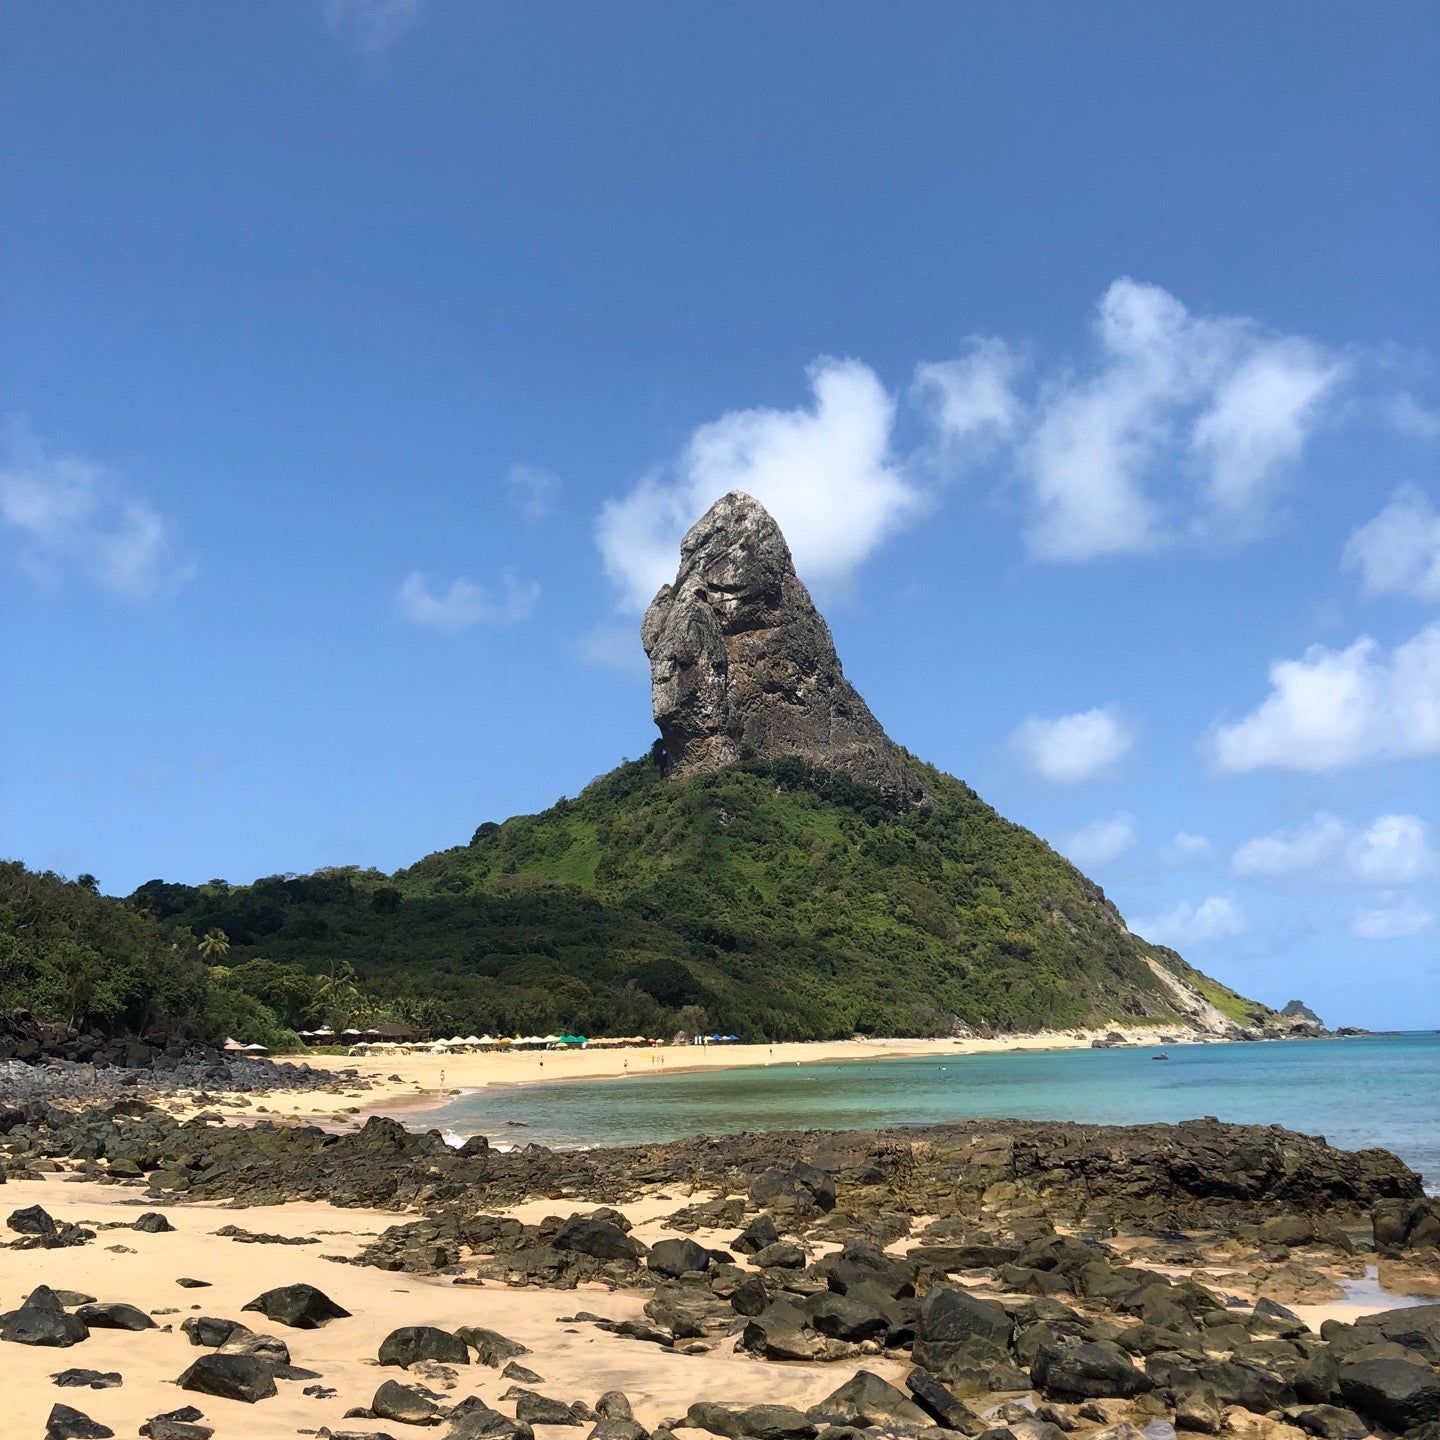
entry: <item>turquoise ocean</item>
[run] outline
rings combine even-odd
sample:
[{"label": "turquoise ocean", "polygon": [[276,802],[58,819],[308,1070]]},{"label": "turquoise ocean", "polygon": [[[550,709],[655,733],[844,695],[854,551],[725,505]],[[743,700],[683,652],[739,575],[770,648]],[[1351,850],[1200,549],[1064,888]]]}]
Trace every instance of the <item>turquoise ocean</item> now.
[{"label": "turquoise ocean", "polygon": [[[1161,1063],[1146,1049],[1084,1050],[773,1065],[719,1072],[635,1073],[623,1079],[492,1087],[465,1095],[414,1120],[462,1138],[477,1133],[506,1144],[539,1143],[558,1148],[632,1143],[773,1129],[856,1128],[934,1123],[969,1117],[1037,1118],[1109,1123],[1169,1122],[1209,1115],[1235,1122],[1282,1125],[1348,1148],[1381,1147],[1394,1151],[1424,1176],[1429,1190],[1440,1190],[1440,1034],[1418,1032],[1344,1039],[1172,1046]],[[673,1065],[683,1064],[683,1052],[665,1052]]]}]

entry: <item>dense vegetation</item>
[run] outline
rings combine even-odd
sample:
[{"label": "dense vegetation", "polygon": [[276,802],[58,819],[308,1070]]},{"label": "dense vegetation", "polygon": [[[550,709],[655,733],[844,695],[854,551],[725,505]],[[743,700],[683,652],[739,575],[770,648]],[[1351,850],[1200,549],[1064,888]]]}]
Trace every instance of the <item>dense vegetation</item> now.
[{"label": "dense vegetation", "polygon": [[242,984],[232,982],[224,966],[211,963],[227,949],[223,935],[211,934],[198,937],[183,926],[162,924],[144,908],[100,895],[92,876],[71,881],[49,872],[33,872],[16,862],[0,862],[0,1012],[27,1008],[48,1022],[144,1035],[154,1031],[213,1042],[232,1032],[271,1045],[293,1040],[283,1023]]},{"label": "dense vegetation", "polygon": [[446,1031],[660,1033],[699,1024],[760,1038],[944,1032],[957,1020],[1004,1030],[1170,1014],[1168,994],[1147,962],[1167,956],[1130,934],[1100,890],[1030,832],[1004,820],[961,782],[920,765],[935,805],[893,814],[874,791],[796,760],[748,763],[681,783],[666,782],[654,757],[624,765],[542,814],[481,825],[468,845],[434,854],[392,877],[353,869],[266,878],[247,886],[146,883],[131,899],[168,927],[227,939],[223,985],[249,996],[281,1025],[396,1018]]}]

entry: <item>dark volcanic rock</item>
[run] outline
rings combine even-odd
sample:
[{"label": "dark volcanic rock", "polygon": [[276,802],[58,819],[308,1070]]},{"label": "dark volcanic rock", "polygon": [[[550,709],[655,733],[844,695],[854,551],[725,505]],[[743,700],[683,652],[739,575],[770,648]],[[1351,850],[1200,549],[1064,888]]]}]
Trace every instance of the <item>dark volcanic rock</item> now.
[{"label": "dark volcanic rock", "polygon": [[84,1304],[75,1313],[75,1317],[92,1329],[117,1329],[131,1331],[139,1331],[155,1328],[155,1322],[144,1311],[133,1305],[122,1302]]},{"label": "dark volcanic rock", "polygon": [[57,1234],[58,1228],[54,1219],[39,1204],[15,1210],[7,1217],[7,1228],[21,1234],[42,1237],[51,1237]]},{"label": "dark volcanic rock", "polygon": [[271,1367],[259,1358],[249,1355],[223,1355],[218,1353],[202,1355],[179,1377],[177,1384],[183,1389],[249,1403],[276,1395],[277,1389]]},{"label": "dark volcanic rock", "polygon": [[802,1309],[812,1328],[819,1333],[840,1340],[857,1342],[886,1336],[891,1323],[881,1308],[847,1295],[825,1293],[807,1301]]},{"label": "dark volcanic rock", "polygon": [[749,1189],[749,1199],[758,1206],[786,1202],[826,1211],[832,1210],[836,1202],[836,1188],[833,1174],[817,1166],[803,1162],[796,1162],[786,1167],[773,1166],[763,1171],[752,1180]]},{"label": "dark volcanic rock", "polygon": [[969,1435],[978,1435],[986,1427],[977,1415],[934,1376],[917,1367],[906,1376],[906,1386],[920,1407],[939,1425]]},{"label": "dark volcanic rock", "polygon": [[439,1406],[417,1387],[404,1385],[394,1380],[386,1380],[379,1386],[371,1402],[370,1409],[376,1418],[414,1424],[429,1424],[439,1418]]},{"label": "dark volcanic rock", "polygon": [[529,1347],[508,1338],[494,1330],[476,1326],[466,1326],[457,1328],[455,1335],[476,1351],[477,1357],[482,1364],[497,1368],[502,1362],[518,1356],[531,1353]]},{"label": "dark volcanic rock", "polygon": [[392,1331],[381,1343],[378,1354],[379,1364],[407,1367],[422,1359],[447,1363],[469,1364],[469,1353],[465,1340],[456,1334],[433,1326],[405,1326]]},{"label": "dark volcanic rock", "polygon": [[1339,1389],[1345,1400],[1362,1415],[1402,1434],[1428,1422],[1440,1421],[1440,1382],[1433,1369],[1402,1359],[1377,1358],[1363,1360],[1342,1366],[1339,1372]]},{"label": "dark volcanic rock", "polygon": [[194,1346],[216,1349],[238,1334],[248,1333],[248,1328],[243,1323],[225,1318],[202,1316],[192,1316],[183,1321],[180,1328]]},{"label": "dark volcanic rock", "polygon": [[692,1239],[661,1239],[651,1249],[646,1259],[647,1269],[663,1275],[674,1277],[708,1270],[712,1262],[711,1253]]},{"label": "dark volcanic rock", "polygon": [[932,1290],[920,1301],[917,1312],[914,1359],[921,1368],[943,1372],[954,1367],[957,1361],[985,1357],[1004,1357],[1013,1331],[1013,1322],[1002,1307],[994,1302],[976,1298],[957,1288],[942,1286]]},{"label": "dark volcanic rock", "polygon": [[[154,1417],[142,1425],[140,1434],[154,1440],[210,1440],[215,1433],[213,1427],[188,1421],[178,1420],[167,1415]],[[369,1440],[379,1440],[379,1437],[369,1437]]]},{"label": "dark volcanic rock", "polygon": [[1321,1440],[1363,1440],[1370,1432],[1370,1425],[1352,1410],[1328,1404],[1288,1407],[1285,1413],[1287,1420]]},{"label": "dark volcanic rock", "polygon": [[774,759],[792,755],[878,789],[897,805],[907,806],[926,799],[926,792],[902,752],[890,741],[858,693],[845,678],[829,630],[795,571],[788,545],[773,518],[757,501],[737,490],[717,501],[683,538],[677,580],[659,591],[645,615],[641,639],[651,664],[653,713],[663,739],[666,774],[677,777],[715,771],[744,758]]},{"label": "dark volcanic rock", "polygon": [[715,1402],[697,1402],[688,1408],[686,1424],[735,1440],[811,1440],[818,1428],[808,1416],[792,1407],[781,1405],[746,1405]]},{"label": "dark volcanic rock", "polygon": [[808,1413],[812,1420],[863,1427],[872,1425],[887,1426],[898,1424],[928,1426],[932,1419],[912,1398],[872,1372],[861,1369],[843,1385],[812,1407]]},{"label": "dark volcanic rock", "polygon": [[[532,1425],[578,1426],[594,1420],[595,1416],[583,1403],[567,1403],[527,1389],[521,1389],[514,1397],[516,1420]],[[512,1398],[508,1393],[502,1399]]]},{"label": "dark volcanic rock", "polygon": [[1151,1384],[1145,1373],[1136,1368],[1125,1353],[1116,1345],[1104,1342],[1071,1341],[1040,1348],[1030,1373],[1036,1387],[1048,1396],[1065,1400],[1131,1397],[1149,1389]]},{"label": "dark volcanic rock", "polygon": [[81,1388],[102,1389],[119,1387],[123,1382],[121,1374],[117,1372],[104,1372],[83,1368],[71,1368],[50,1375],[53,1384],[61,1388]]},{"label": "dark volcanic rock", "polygon": [[644,1247],[612,1221],[594,1216],[571,1215],[562,1225],[553,1238],[553,1249],[571,1251],[602,1260],[638,1260],[644,1253]]},{"label": "dark volcanic rock", "polygon": [[782,1238],[773,1220],[768,1214],[762,1213],[749,1223],[730,1245],[732,1249],[741,1254],[753,1254],[779,1242]]},{"label": "dark volcanic rock", "polygon": [[88,1339],[89,1331],[83,1321],[56,1308],[28,1304],[0,1318],[0,1341],[33,1346],[67,1348]]},{"label": "dark volcanic rock", "polygon": [[446,1432],[444,1440],[486,1440],[490,1437],[500,1437],[504,1440],[533,1440],[534,1432],[529,1423],[513,1420],[474,1397],[469,1397],[457,1406],[453,1416],[451,1428]]},{"label": "dark volcanic rock", "polygon": [[52,1408],[46,1422],[45,1440],[106,1440],[116,1434],[111,1428],[64,1404],[56,1403]]},{"label": "dark volcanic rock", "polygon": [[159,1212],[146,1212],[138,1217],[133,1223],[131,1228],[141,1233],[161,1233],[172,1232],[175,1228],[164,1214]]},{"label": "dark volcanic rock", "polygon": [[320,1328],[336,1319],[348,1318],[351,1314],[313,1285],[299,1283],[266,1291],[242,1307],[242,1311],[258,1311],[268,1318],[293,1328],[308,1329]]},{"label": "dark volcanic rock", "polygon": [[1409,1200],[1385,1200],[1376,1206],[1372,1217],[1373,1233],[1376,1246],[1384,1252],[1395,1252],[1410,1248],[1440,1248],[1440,1198],[1426,1197]]}]

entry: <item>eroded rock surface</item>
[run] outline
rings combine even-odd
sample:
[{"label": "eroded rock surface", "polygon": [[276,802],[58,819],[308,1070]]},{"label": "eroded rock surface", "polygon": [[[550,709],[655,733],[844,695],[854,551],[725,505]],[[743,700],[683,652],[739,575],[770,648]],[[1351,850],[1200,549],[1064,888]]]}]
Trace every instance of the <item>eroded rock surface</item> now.
[{"label": "eroded rock surface", "polygon": [[844,674],[828,627],[795,570],[789,548],[776,522],[759,502],[737,490],[720,499],[684,537],[677,580],[659,591],[644,618],[642,640],[651,665],[653,714],[663,738],[667,776],[681,777],[714,771],[741,760],[795,756],[879,789],[895,805],[911,805],[925,800],[925,790],[902,751],[889,738]]}]

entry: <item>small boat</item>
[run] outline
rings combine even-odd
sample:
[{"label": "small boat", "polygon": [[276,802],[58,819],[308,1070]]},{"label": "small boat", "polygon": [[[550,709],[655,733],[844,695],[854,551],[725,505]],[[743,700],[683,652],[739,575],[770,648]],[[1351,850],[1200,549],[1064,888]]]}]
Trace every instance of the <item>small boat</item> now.
[{"label": "small boat", "polygon": [[1150,1058],[1154,1061],[1168,1061],[1169,1057],[1167,1053],[1163,1052],[1155,1054]]}]

